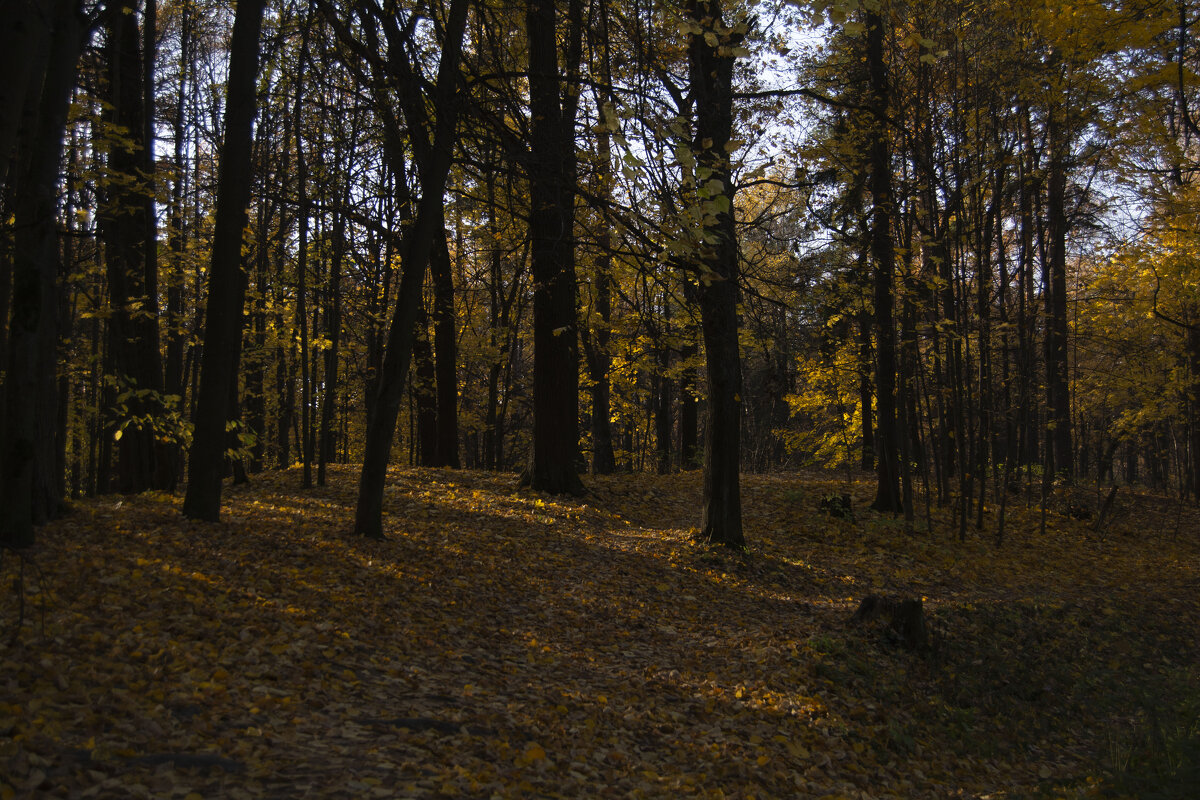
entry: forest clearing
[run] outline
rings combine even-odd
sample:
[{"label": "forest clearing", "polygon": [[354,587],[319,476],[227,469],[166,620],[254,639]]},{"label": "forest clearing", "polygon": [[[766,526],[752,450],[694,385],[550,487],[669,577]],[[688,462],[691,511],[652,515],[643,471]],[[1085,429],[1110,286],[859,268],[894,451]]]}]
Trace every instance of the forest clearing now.
[{"label": "forest clearing", "polygon": [[[1121,489],[1108,525],[1074,519],[1051,508],[1041,535],[1039,507],[1013,494],[1005,542],[994,546],[995,508],[963,540],[935,508],[933,531],[867,510],[874,483],[825,472],[743,476],[747,551],[696,544],[701,474],[593,476],[583,498],[563,499],[519,488],[513,474],[394,468],[388,476],[383,541],[351,535],[357,470],[334,465],[328,487],[297,492],[298,470],[266,473],[225,493],[221,523],[192,522],[179,516],[180,494],[88,498],[42,529],[32,550],[3,553],[0,666],[0,797],[845,797],[1191,797],[1200,770],[1200,688],[1197,684],[1200,566],[1200,521],[1193,506]],[[868,595],[923,598],[930,645],[910,651],[876,624],[850,621],[859,602]],[[850,493],[852,518],[822,513],[821,499]],[[24,622],[17,628],[17,586],[24,589]]]}]

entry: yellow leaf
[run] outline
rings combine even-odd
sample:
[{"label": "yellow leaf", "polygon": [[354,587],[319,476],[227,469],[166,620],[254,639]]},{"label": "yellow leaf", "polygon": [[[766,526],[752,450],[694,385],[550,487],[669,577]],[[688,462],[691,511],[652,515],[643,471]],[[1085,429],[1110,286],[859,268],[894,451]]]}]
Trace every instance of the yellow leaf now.
[{"label": "yellow leaf", "polygon": [[546,752],[538,743],[531,743],[526,749],[524,755],[525,759],[531,763],[546,759]]}]

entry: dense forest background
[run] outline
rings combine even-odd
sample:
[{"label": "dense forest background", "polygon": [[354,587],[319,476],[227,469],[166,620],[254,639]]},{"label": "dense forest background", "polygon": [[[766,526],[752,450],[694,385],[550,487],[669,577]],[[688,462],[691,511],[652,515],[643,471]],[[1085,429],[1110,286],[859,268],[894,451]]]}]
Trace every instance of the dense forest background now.
[{"label": "dense forest background", "polygon": [[1047,497],[1060,483],[1135,481],[1195,498],[1200,490],[1200,301],[1195,8],[1186,0],[1015,2],[567,0],[411,2],[399,0],[3,0],[0,88],[0,413],[0,539],[19,547],[72,496],[186,487],[185,516],[216,519],[223,479],[300,464],[302,487],[324,484],[330,463],[362,463],[355,530],[378,537],[387,463],[520,471],[532,487],[563,495],[582,492],[586,472],[704,470],[703,539],[742,544],[739,473],[814,465],[875,470],[874,508],[912,518],[931,506],[952,506],[963,529],[1019,486]]}]

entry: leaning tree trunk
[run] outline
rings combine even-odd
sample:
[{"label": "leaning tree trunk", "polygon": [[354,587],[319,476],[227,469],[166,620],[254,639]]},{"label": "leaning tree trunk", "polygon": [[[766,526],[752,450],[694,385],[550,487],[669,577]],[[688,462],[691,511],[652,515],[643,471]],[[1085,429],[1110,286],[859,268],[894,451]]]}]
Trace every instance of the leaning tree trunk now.
[{"label": "leaning tree trunk", "polygon": [[[368,426],[356,511],[355,533],[373,538],[382,538],[382,507],[387,468],[399,410],[403,399],[405,378],[411,362],[414,328],[418,313],[422,288],[437,236],[445,236],[441,222],[444,217],[443,194],[451,162],[457,127],[458,106],[454,97],[469,0],[453,0],[449,12],[433,101],[436,123],[424,117],[424,106],[418,103],[406,110],[410,131],[428,137],[431,125],[436,125],[422,150],[427,156],[421,160],[420,181],[422,194],[415,219],[406,231],[401,246],[403,268],[396,307],[389,328],[387,343]],[[411,70],[411,65],[397,62],[397,68]]]},{"label": "leaning tree trunk", "polygon": [[226,127],[219,166],[216,215],[210,267],[203,356],[197,401],[194,438],[189,461],[188,483],[182,511],[187,518],[218,522],[231,384],[237,380],[237,361],[229,356],[240,342],[245,283],[240,274],[243,267],[241,251],[251,186],[252,127],[257,107],[256,89],[259,53],[259,39],[265,0],[238,0],[233,28],[225,115]]},{"label": "leaning tree trunk", "polygon": [[693,147],[698,167],[708,174],[701,184],[711,192],[705,216],[713,221],[703,231],[704,241],[698,245],[696,254],[700,273],[699,297],[708,383],[708,417],[705,435],[705,451],[702,541],[734,547],[744,547],[740,497],[741,370],[737,314],[738,284],[738,253],[733,206],[734,194],[727,145],[731,139],[733,119],[733,49],[743,36],[726,28],[718,0],[691,0],[687,12],[698,29],[689,38],[689,69],[696,116]]}]

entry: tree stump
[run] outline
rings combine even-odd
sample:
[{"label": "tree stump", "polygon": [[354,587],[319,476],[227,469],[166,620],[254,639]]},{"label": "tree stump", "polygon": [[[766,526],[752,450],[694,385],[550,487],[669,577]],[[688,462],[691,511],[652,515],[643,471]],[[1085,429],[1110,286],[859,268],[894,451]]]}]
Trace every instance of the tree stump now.
[{"label": "tree stump", "polygon": [[922,599],[916,598],[889,598],[878,595],[868,595],[860,604],[852,619],[853,623],[882,622],[884,635],[909,650],[918,651],[927,649],[929,642],[929,635],[923,611]]}]

